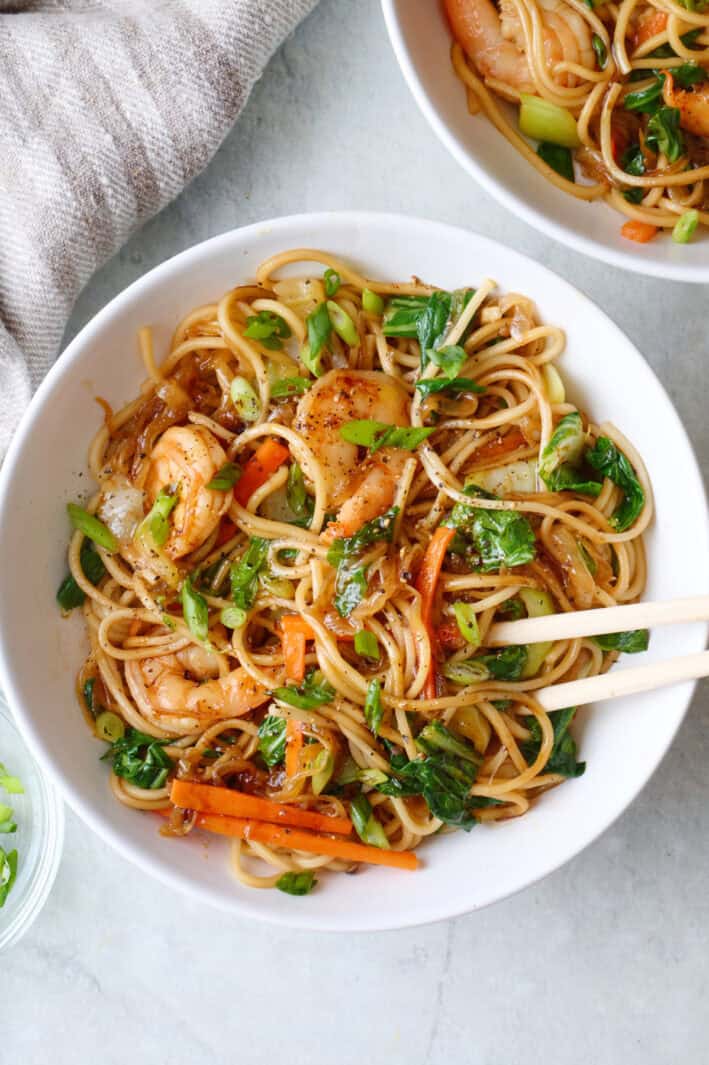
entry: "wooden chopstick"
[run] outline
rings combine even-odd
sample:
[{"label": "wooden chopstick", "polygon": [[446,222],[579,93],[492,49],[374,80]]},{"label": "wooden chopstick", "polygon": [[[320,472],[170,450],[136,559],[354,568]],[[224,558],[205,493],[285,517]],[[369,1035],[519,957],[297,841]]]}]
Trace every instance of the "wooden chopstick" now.
[{"label": "wooden chopstick", "polygon": [[709,594],[667,601],[649,602],[579,611],[561,613],[492,624],[485,639],[485,645],[493,647],[549,641],[599,635],[666,624],[673,624],[709,620]]},{"label": "wooden chopstick", "polygon": [[547,711],[597,702],[647,691],[667,685],[709,676],[709,650],[697,653],[626,669],[616,669],[604,674],[549,686],[531,693]]}]

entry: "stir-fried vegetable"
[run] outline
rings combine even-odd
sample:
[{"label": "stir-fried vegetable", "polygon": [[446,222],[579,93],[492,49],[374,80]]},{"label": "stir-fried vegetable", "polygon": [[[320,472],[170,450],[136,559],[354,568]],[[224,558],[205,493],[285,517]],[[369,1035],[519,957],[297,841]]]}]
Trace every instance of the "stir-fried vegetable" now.
[{"label": "stir-fried vegetable", "polygon": [[556,427],[552,436],[542,453],[539,465],[539,475],[551,491],[560,491],[567,490],[595,496],[599,495],[602,485],[598,482],[584,477],[581,468],[581,464],[586,443],[586,436],[580,414],[575,410],[563,417]]},{"label": "stir-fried vegetable", "polygon": [[481,637],[474,604],[461,601],[457,601],[452,604],[455,617],[459,632],[469,645],[473,651],[480,645]]},{"label": "stir-fried vegetable", "polygon": [[520,93],[519,129],[524,135],[536,140],[563,146],[569,148],[575,148],[581,146],[576,121],[571,112],[545,99],[525,93]]},{"label": "stir-fried vegetable", "polygon": [[335,696],[335,690],[325,679],[320,671],[311,668],[300,686],[292,685],[277,687],[271,694],[280,701],[299,709],[309,710],[332,702]]},{"label": "stir-fried vegetable", "polygon": [[359,344],[359,335],[356,327],[350,316],[335,301],[329,300],[326,304],[332,327],[340,338],[349,346],[355,346]]},{"label": "stir-fried vegetable", "polygon": [[649,645],[649,629],[641,629],[602,635],[594,637],[595,642],[605,651],[617,651],[627,653],[638,653],[646,651]]},{"label": "stir-fried vegetable", "polygon": [[335,296],[341,285],[341,278],[338,272],[331,268],[325,270],[323,277],[323,282],[326,295],[329,299]]},{"label": "stir-fried vegetable", "polygon": [[363,308],[367,313],[375,315],[381,315],[384,310],[384,300],[376,293],[366,288],[362,291],[362,304]]},{"label": "stir-fried vegetable", "polygon": [[412,427],[400,427],[368,419],[361,419],[347,422],[340,428],[340,434],[347,442],[367,447],[371,454],[383,447],[395,447],[407,450],[414,450],[424,440],[435,431],[435,427],[426,428]]},{"label": "stir-fried vegetable", "polygon": [[156,739],[130,727],[121,738],[115,741],[102,757],[102,760],[110,761],[114,774],[141,788],[155,790],[163,787],[173,764],[172,760],[163,749],[168,741]]},{"label": "stir-fried vegetable", "polygon": [[387,850],[390,845],[382,826],[374,814],[370,803],[365,794],[361,794],[350,802],[350,814],[356,831],[364,843]]},{"label": "stir-fried vegetable", "polygon": [[272,437],[268,437],[256,450],[244,467],[243,472],[235,488],[234,497],[241,506],[246,506],[253,493],[264,484],[269,478],[290,456],[288,448]]},{"label": "stir-fried vegetable", "polygon": [[[85,538],[82,543],[80,551],[80,565],[84,575],[90,583],[97,585],[105,574],[106,570],[103,562],[92,541]],[[86,596],[71,573],[69,573],[62,582],[57,591],[57,602],[63,611],[68,612],[84,603]]]},{"label": "stir-fried vegetable", "polygon": [[271,386],[271,397],[275,399],[288,398],[302,395],[311,387],[312,383],[311,379],[299,376],[281,378],[273,382]]},{"label": "stir-fried vegetable", "polygon": [[245,377],[237,376],[232,379],[230,387],[230,397],[236,411],[242,420],[246,422],[254,422],[258,420],[261,414],[261,403],[259,397],[249,381]]},{"label": "stir-fried vegetable", "polygon": [[537,146],[537,155],[550,167],[568,181],[573,183],[575,178],[572,153],[569,148],[543,141]]},{"label": "stir-fried vegetable", "polygon": [[189,629],[196,639],[204,643],[208,641],[209,631],[209,613],[207,601],[194,587],[192,579],[189,575],[184,581],[180,592],[183,611],[183,617]]},{"label": "stir-fried vegetable", "polygon": [[314,501],[312,497],[307,491],[303,472],[298,463],[290,465],[286,487],[286,500],[295,518],[294,523],[306,528],[310,526],[314,510]]},{"label": "stir-fried vegetable", "polygon": [[171,784],[170,797],[174,805],[180,808],[233,817],[254,819],[313,830],[348,835],[352,830],[353,825],[348,818],[323,814],[298,807],[291,803],[278,803],[265,798],[241,792],[234,789],[212,784],[206,784],[183,779],[174,779]]},{"label": "stir-fried vegetable", "polygon": [[[575,707],[549,713],[554,732],[554,742],[551,754],[545,768],[545,772],[556,773],[569,778],[574,778],[583,774],[586,768],[585,763],[576,761],[577,747],[568,730],[576,713]],[[535,761],[540,751],[542,738],[541,729],[537,719],[531,715],[526,719],[531,735],[530,739],[520,745],[529,765]]]},{"label": "stir-fried vegetable", "polygon": [[280,350],[283,346],[283,340],[291,337],[291,330],[287,322],[281,316],[269,311],[261,311],[256,315],[247,317],[246,326],[244,336],[257,340],[265,347],[270,350]]},{"label": "stir-fried vegetable", "polygon": [[361,629],[355,634],[354,641],[354,646],[355,652],[363,657],[376,661],[380,660],[381,654],[379,644],[376,635],[370,631],[365,629]]},{"label": "stir-fried vegetable", "polygon": [[335,604],[336,608],[342,617],[348,617],[365,596],[367,589],[366,569],[358,563],[359,558],[366,548],[378,541],[391,542],[398,508],[394,507],[382,515],[364,524],[352,537],[335,539],[328,552],[327,559],[330,565],[337,569]]},{"label": "stir-fried vegetable", "polygon": [[663,153],[670,164],[676,162],[685,150],[684,139],[680,127],[680,112],[678,108],[666,107],[661,107],[649,118],[646,134],[646,144],[655,151]]},{"label": "stir-fried vegetable", "polygon": [[275,885],[277,889],[287,894],[294,896],[304,896],[309,894],[318,883],[314,872],[310,870],[298,872],[287,872],[280,876]]},{"label": "stir-fried vegetable", "polygon": [[67,506],[67,513],[74,528],[80,531],[97,545],[112,553],[118,549],[118,543],[114,535],[101,520],[78,505],[70,502]]},{"label": "stir-fried vegetable", "polygon": [[364,706],[364,717],[367,724],[374,735],[378,735],[383,715],[383,705],[381,699],[381,684],[378,678],[373,678],[369,683],[367,690]]},{"label": "stir-fried vegetable", "polygon": [[231,597],[235,605],[247,611],[252,607],[258,593],[258,578],[267,561],[269,542],[261,537],[252,537],[249,542],[247,549],[240,559],[231,564],[230,571]]},{"label": "stir-fried vegetable", "polygon": [[434,394],[445,393],[451,396],[457,396],[467,393],[482,393],[486,391],[484,386],[478,385],[473,379],[462,377],[441,377],[421,380],[417,381],[415,385],[417,390],[424,399]]},{"label": "stir-fried vegetable", "polygon": [[503,648],[459,662],[447,662],[443,668],[444,675],[456,684],[467,685],[481,682],[492,678],[513,681],[521,678],[527,661],[527,646],[521,645]]},{"label": "stir-fried vegetable", "polygon": [[586,452],[586,460],[592,468],[614,482],[623,491],[623,500],[610,518],[610,523],[619,532],[626,531],[636,520],[644,507],[645,494],[632,466],[626,457],[608,437],[599,437],[594,447]]},{"label": "stir-fried vegetable", "polygon": [[[179,499],[179,490],[169,486],[161,489],[156,497],[151,509],[145,517],[136,531],[136,538],[140,540],[144,537],[149,537],[157,548],[163,547],[170,534],[170,516]],[[208,487],[215,487],[212,481]],[[221,471],[216,475],[216,479],[220,476]]]},{"label": "stir-fried vegetable", "polygon": [[449,345],[436,350],[432,349],[428,349],[427,353],[428,359],[441,369],[449,381],[453,381],[460,372],[468,357],[464,348],[459,345]]},{"label": "stir-fried vegetable", "polygon": [[267,766],[271,767],[282,763],[285,759],[286,743],[286,719],[271,715],[267,715],[258,727],[259,752]]},{"label": "stir-fried vegetable", "polygon": [[[536,550],[534,532],[528,520],[517,511],[485,509],[457,502],[445,522],[446,526],[456,529],[460,535],[462,551],[473,567],[485,573],[503,566],[512,567],[528,563],[534,559]],[[464,490],[466,495],[488,498],[495,498],[475,485],[468,485]],[[457,551],[457,545],[453,543],[450,550]]]},{"label": "stir-fried vegetable", "polygon": [[4,906],[10,891],[16,881],[18,862],[18,853],[16,849],[7,852],[0,846],[0,909]]},{"label": "stir-fried vegetable", "polygon": [[322,303],[306,318],[307,335],[308,339],[301,349],[300,358],[315,377],[322,376],[323,371],[321,361],[323,353],[329,343],[333,327],[326,303]]},{"label": "stir-fried vegetable", "polygon": [[672,240],[679,244],[687,243],[691,240],[699,224],[699,212],[695,209],[691,209],[684,212],[679,218],[672,231]]}]

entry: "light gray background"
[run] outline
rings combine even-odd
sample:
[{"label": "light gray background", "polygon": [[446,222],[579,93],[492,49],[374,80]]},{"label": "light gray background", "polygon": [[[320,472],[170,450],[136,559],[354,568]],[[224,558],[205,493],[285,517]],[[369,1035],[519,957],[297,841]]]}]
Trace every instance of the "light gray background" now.
[{"label": "light gray background", "polygon": [[[27,937],[0,963],[0,1062],[27,1065],[201,1065],[238,1062],[248,1065],[367,1065],[384,1061],[409,1065],[664,1065],[682,1060],[709,1062],[706,1036],[709,939],[709,710],[706,687],[702,688],[671,752],[646,790],[614,828],[584,854],[535,888],[476,915],[414,931],[354,937],[308,935],[248,924],[199,907],[148,879],[109,850],[69,813],[65,855],[51,900]],[[206,172],[97,275],[77,303],[68,338],[122,288],[164,259],[207,237],[265,217],[318,209],[363,208],[406,212],[460,224],[504,242],[543,262],[587,293],[623,327],[665,382],[704,465],[709,454],[705,380],[707,301],[703,289],[638,278],[568,252],[506,214],[449,158],[420,117],[391,55],[377,0],[325,0],[271,63],[239,122]]]}]

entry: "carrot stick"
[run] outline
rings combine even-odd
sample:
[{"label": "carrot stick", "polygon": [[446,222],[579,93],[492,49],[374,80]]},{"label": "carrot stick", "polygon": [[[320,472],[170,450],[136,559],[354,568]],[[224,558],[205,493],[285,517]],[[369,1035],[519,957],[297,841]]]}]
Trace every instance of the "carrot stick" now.
[{"label": "carrot stick", "polygon": [[627,239],[641,243],[645,243],[651,240],[657,232],[657,227],[648,223],[636,220],[630,220],[621,227],[621,235]]},{"label": "carrot stick", "polygon": [[426,550],[416,583],[416,587],[421,596],[421,615],[428,632],[431,651],[431,662],[424,690],[425,699],[436,699],[436,674],[435,655],[436,641],[432,618],[436,589],[446,552],[455,534],[455,529],[439,525],[432,537]]},{"label": "carrot stick", "polygon": [[195,826],[220,835],[259,842],[276,847],[285,847],[309,853],[326,855],[347,861],[360,862],[409,870],[417,870],[419,863],[416,854],[409,851],[398,851],[383,849],[329,836],[322,836],[295,829],[262,822],[218,815],[200,813],[196,819]]},{"label": "carrot stick", "polygon": [[244,467],[243,472],[234,489],[234,496],[237,502],[245,506],[253,493],[266,482],[271,475],[288,459],[290,453],[287,447],[272,437],[268,437],[256,450]]},{"label": "carrot stick", "polygon": [[298,721],[289,717],[286,727],[286,744],[285,765],[286,777],[291,778],[297,774],[299,767],[299,758],[300,752],[303,746],[303,735]]},{"label": "carrot stick", "polygon": [[176,779],[172,781],[170,797],[173,804],[183,809],[195,810],[202,813],[226,816],[230,818],[246,818],[349,836],[352,830],[352,823],[348,818],[321,814],[288,804],[281,804],[259,797],[246,794],[224,787]]},{"label": "carrot stick", "polygon": [[283,655],[287,679],[299,684],[304,680],[306,661],[306,640],[314,639],[315,635],[307,621],[298,615],[284,615],[281,620]]}]

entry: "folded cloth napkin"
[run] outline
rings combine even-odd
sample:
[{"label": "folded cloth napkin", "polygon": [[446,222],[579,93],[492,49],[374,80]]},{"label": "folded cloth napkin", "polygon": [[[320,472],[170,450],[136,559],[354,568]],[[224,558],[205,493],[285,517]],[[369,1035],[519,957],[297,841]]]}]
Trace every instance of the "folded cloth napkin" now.
[{"label": "folded cloth napkin", "polygon": [[32,393],[54,359],[73,303],[88,278],[136,229],[168,203],[206,165],[235,120],[271,54],[315,4],[314,0],[0,0],[0,458]]}]

